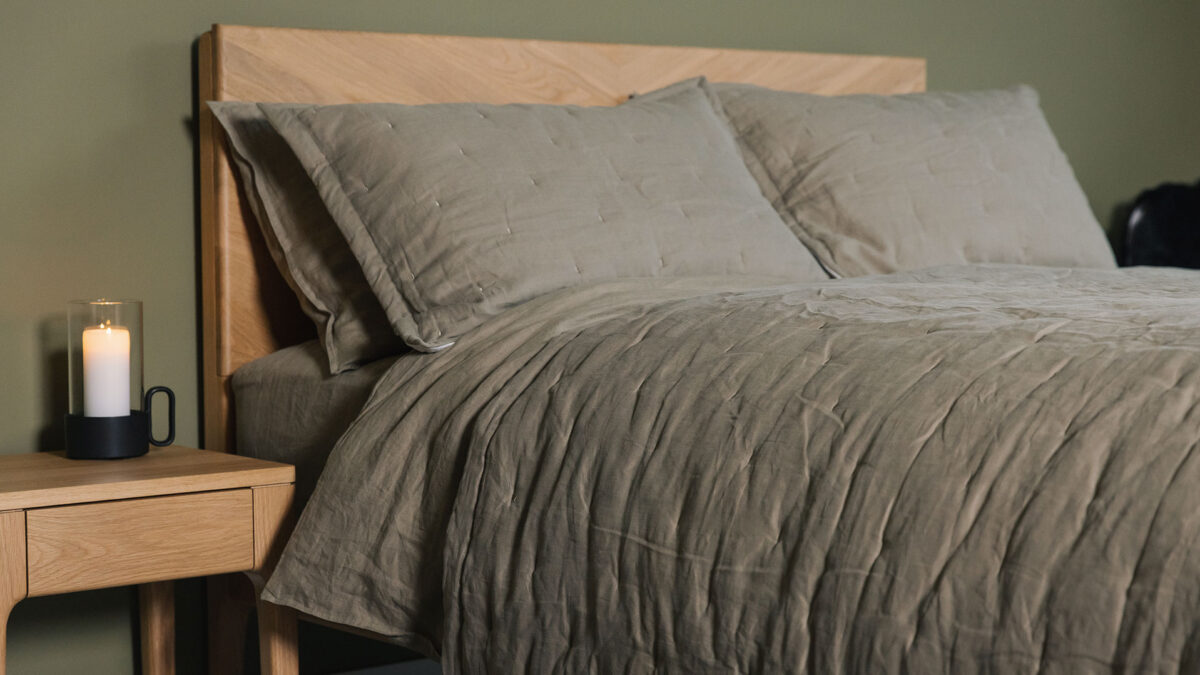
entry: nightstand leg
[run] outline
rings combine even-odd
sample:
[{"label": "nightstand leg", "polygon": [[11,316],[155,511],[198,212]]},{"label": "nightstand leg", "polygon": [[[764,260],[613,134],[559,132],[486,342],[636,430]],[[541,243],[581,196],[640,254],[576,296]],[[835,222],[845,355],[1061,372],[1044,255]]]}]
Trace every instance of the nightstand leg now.
[{"label": "nightstand leg", "polygon": [[0,675],[6,673],[6,657],[7,623],[12,608],[27,595],[26,540],[25,515],[23,511],[10,511],[0,513]]},{"label": "nightstand leg", "polygon": [[[248,574],[255,586],[256,595],[260,595],[267,579],[273,571],[293,527],[292,512],[294,488],[289,484],[253,488],[254,530],[254,554],[255,568]],[[298,671],[297,616],[293,610],[261,600],[257,602],[258,614],[261,672],[265,675],[295,675]]]},{"label": "nightstand leg", "polygon": [[295,675],[298,671],[297,618],[295,612],[289,608],[279,606],[263,601],[258,601],[259,642],[261,674],[266,675]]},{"label": "nightstand leg", "polygon": [[145,584],[139,586],[139,600],[142,670],[143,675],[171,675],[175,672],[174,611],[174,584],[170,581]]}]

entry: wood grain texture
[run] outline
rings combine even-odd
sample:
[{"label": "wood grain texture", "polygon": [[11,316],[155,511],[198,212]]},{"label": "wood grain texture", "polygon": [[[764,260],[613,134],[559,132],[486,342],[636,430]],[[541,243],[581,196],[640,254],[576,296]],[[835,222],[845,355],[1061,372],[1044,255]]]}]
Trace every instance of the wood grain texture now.
[{"label": "wood grain texture", "polygon": [[290,484],[284,485],[272,485],[253,488],[254,538],[254,569],[261,577],[259,584],[265,583],[266,579],[274,569],[294,526],[294,486]]},{"label": "wood grain texture", "polygon": [[[254,525],[254,569],[249,575],[259,594],[278,561],[283,548],[294,526],[294,489],[292,485],[276,485],[253,488]],[[261,673],[275,675],[293,675],[298,672],[297,614],[292,610],[259,599],[257,603]]]},{"label": "wood grain texture", "polygon": [[49,506],[246,487],[293,482],[295,467],[252,458],[175,446],[153,449],[141,457],[119,460],[68,460],[63,453],[35,453],[0,456],[0,510]]},{"label": "wood grain texture", "polygon": [[635,92],[644,92],[701,74],[714,81],[742,81],[779,89],[828,94],[913,92],[924,88],[925,67],[923,59],[793,52],[615,44],[229,26],[213,27],[217,48],[217,93],[220,98],[327,103],[390,101],[417,104],[457,101],[516,102],[613,106]]},{"label": "wood grain texture", "polygon": [[12,608],[27,595],[26,573],[25,526],[25,513],[21,511],[0,512],[0,675],[4,675],[6,668],[7,621]]},{"label": "wood grain texture", "polygon": [[292,485],[273,485],[253,489],[254,519],[254,566],[241,581],[249,580],[251,588],[247,590],[232,577],[216,577],[208,579],[209,633],[209,673],[237,673],[242,667],[245,648],[245,624],[251,608],[257,605],[261,671],[265,673],[295,673],[297,668],[295,612],[256,599],[274,567],[294,525],[294,490]]},{"label": "wood grain texture", "polygon": [[221,188],[216,179],[217,154],[226,152],[215,129],[215,117],[203,101],[216,99],[213,34],[209,32],[201,35],[198,45],[197,95],[198,99],[197,120],[199,135],[198,156],[201,190],[199,197],[200,211],[202,322],[202,396],[204,416],[202,434],[205,447],[217,451],[228,451],[233,445],[225,438],[234,428],[229,421],[229,398],[226,379],[220,375],[220,348],[230,343],[218,334],[229,322],[217,318],[226,316],[220,309],[219,301],[227,298],[224,289],[218,287],[221,265],[216,200]]},{"label": "wood grain texture", "polygon": [[[244,100],[327,103],[390,101],[414,104],[462,101],[613,105],[635,92],[645,92],[701,73],[714,81],[744,81],[778,89],[828,94],[917,92],[925,89],[924,59],[702,48],[607,44],[227,26],[216,26],[200,40],[199,100]],[[205,427],[204,446],[212,450],[232,451],[234,436],[227,378],[242,364],[313,336],[313,328],[274,266],[233,175],[225,144],[206,106],[200,106],[200,133]]]},{"label": "wood grain texture", "polygon": [[174,584],[170,580],[140,585],[139,590],[140,646],[143,675],[173,675],[175,671],[175,643]]},{"label": "wood grain texture", "polygon": [[299,671],[297,631],[297,616],[296,611],[259,600],[258,605],[258,618],[260,657],[260,672],[266,675],[296,675]]},{"label": "wood grain texture", "polygon": [[253,509],[251,489],[210,492],[27,510],[28,595],[34,596],[246,570],[253,566],[254,554]]}]

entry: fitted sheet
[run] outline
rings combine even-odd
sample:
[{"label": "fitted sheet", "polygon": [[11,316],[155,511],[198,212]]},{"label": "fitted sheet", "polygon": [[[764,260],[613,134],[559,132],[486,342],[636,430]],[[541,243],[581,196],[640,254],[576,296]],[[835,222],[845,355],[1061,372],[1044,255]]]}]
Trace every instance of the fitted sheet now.
[{"label": "fitted sheet", "polygon": [[393,364],[333,454],[263,597],[326,619],[371,630],[440,656],[447,672],[804,672],[815,673],[1200,672],[1200,316],[1200,272],[1145,269],[1103,271],[971,265],[791,286],[737,287],[731,279],[611,283],[545,296],[492,319],[444,353]]},{"label": "fitted sheet", "polygon": [[319,342],[314,340],[283,349],[248,363],[236,371],[232,379],[238,454],[295,465],[297,498],[302,502],[307,500],[336,442],[355,419],[377,381],[399,357],[383,358],[337,375],[329,375],[327,357]]}]

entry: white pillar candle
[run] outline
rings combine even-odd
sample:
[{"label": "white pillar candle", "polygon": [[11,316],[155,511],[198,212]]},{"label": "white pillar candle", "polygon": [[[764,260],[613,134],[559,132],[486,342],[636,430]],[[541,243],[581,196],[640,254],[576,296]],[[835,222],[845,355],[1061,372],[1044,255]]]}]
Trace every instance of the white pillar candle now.
[{"label": "white pillar candle", "polygon": [[125,327],[104,325],[85,329],[82,338],[84,415],[90,417],[105,417],[128,416],[130,412],[130,333]]}]

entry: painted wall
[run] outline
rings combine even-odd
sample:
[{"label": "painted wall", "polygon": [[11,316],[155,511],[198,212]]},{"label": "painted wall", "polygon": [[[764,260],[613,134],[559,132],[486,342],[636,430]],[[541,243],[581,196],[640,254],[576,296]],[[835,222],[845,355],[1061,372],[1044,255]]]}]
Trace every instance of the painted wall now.
[{"label": "painted wall", "polygon": [[[198,439],[196,242],[192,135],[193,40],[213,22],[502,36],[927,56],[931,88],[966,90],[1027,82],[1039,88],[1046,113],[1071,159],[1101,221],[1107,223],[1115,206],[1155,182],[1200,178],[1200,90],[1196,75],[1200,62],[1200,4],[1190,0],[1059,2],[828,0],[798,2],[688,0],[577,2],[542,0],[497,3],[480,0],[356,0],[158,1],[4,0],[0,5],[0,415],[0,453],[28,452],[60,446],[59,418],[66,398],[62,361],[64,304],[73,297],[138,297],[145,301],[146,383],[171,385],[180,397],[180,443],[195,443]],[[9,626],[12,673],[125,673],[134,669],[130,592],[120,590],[23,602]],[[200,626],[196,601],[182,607],[184,625]]]}]

